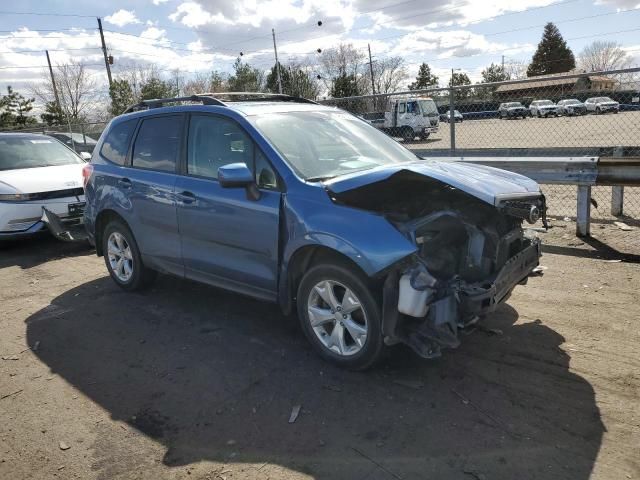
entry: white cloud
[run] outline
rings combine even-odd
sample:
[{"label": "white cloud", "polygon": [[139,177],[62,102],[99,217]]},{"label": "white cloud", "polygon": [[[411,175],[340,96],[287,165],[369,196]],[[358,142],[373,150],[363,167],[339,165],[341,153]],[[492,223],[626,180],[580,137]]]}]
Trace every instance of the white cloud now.
[{"label": "white cloud", "polygon": [[169,1],[167,0],[152,0],[153,5],[155,5],[157,6],[165,3]]},{"label": "white cloud", "polygon": [[142,22],[136,17],[135,12],[131,10],[132,11],[121,9],[104,18],[105,21],[112,24],[117,26],[122,27],[129,24],[138,24]]}]

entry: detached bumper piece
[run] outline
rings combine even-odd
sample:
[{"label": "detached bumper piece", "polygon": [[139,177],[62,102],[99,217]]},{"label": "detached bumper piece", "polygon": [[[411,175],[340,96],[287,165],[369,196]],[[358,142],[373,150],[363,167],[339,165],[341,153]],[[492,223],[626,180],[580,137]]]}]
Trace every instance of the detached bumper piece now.
[{"label": "detached bumper piece", "polygon": [[426,315],[420,318],[402,314],[397,310],[398,300],[403,294],[398,286],[399,274],[388,275],[384,288],[383,330],[387,344],[402,342],[408,345],[419,355],[424,358],[440,357],[443,348],[455,348],[459,346],[458,331],[477,322],[480,317],[495,310],[498,305],[506,300],[517,285],[526,283],[531,271],[537,266],[541,252],[541,246],[538,239],[531,239],[529,244],[505,262],[501,269],[492,277],[478,282],[470,283],[457,279],[433,289],[429,297],[434,299],[429,303]]},{"label": "detached bumper piece", "polygon": [[62,219],[57,215],[44,207],[41,219],[53,236],[63,241],[71,242],[86,241],[88,237],[80,216],[74,217],[66,217]]}]

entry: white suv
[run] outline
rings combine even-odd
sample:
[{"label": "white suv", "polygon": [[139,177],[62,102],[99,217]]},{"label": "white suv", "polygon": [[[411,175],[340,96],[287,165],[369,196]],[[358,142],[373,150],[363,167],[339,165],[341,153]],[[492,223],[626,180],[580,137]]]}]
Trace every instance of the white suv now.
[{"label": "white suv", "polygon": [[553,102],[549,100],[534,100],[530,105],[529,109],[532,116],[542,117],[546,117],[550,115],[558,116],[558,109],[557,105]]},{"label": "white suv", "polygon": [[619,111],[619,103],[615,101],[608,97],[594,97],[588,98],[585,102],[587,112],[593,112],[597,114],[605,113],[611,111],[617,114]]}]

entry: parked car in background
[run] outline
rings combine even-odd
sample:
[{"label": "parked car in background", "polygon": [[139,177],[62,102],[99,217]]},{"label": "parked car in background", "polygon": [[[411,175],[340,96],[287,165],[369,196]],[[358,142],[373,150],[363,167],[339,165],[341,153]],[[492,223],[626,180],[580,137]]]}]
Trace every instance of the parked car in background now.
[{"label": "parked car in background", "polygon": [[114,282],[126,291],[140,289],[153,279],[153,271],[167,272],[280,304],[284,312],[297,311],[305,335],[321,357],[345,368],[364,369],[379,359],[386,345],[404,342],[425,358],[438,357],[443,349],[459,345],[458,330],[477,321],[507,298],[517,284],[524,283],[540,257],[540,242],[523,231],[522,221],[535,222],[545,212],[544,197],[535,181],[518,174],[479,165],[423,160],[390,137],[348,112],[294,97],[260,94],[253,97],[224,94],[195,97],[205,105],[170,105],[180,101],[194,101],[194,96],[149,101],[112,120],[98,142],[90,164],[85,167],[87,206],[84,217],[86,228]]},{"label": "parked car in background", "polygon": [[[459,122],[463,122],[463,116],[458,110],[454,110],[454,122],[458,123]],[[448,123],[452,122],[451,121],[450,111],[447,111],[446,113],[442,115],[442,120]]]},{"label": "parked car in background", "polygon": [[587,113],[587,110],[585,104],[576,99],[565,99],[561,100],[557,103],[558,109],[558,114],[563,115],[569,116],[578,115],[583,115]]},{"label": "parked car in background", "polygon": [[536,116],[539,118],[551,116],[551,115],[556,116],[558,115],[558,109],[557,105],[553,102],[549,100],[535,100],[530,104],[529,109],[531,116]]},{"label": "parked car in background", "polygon": [[508,102],[504,103],[501,103],[498,110],[498,114],[499,118],[503,119],[514,118],[525,118],[530,115],[529,111],[522,103],[518,102]]},{"label": "parked car in background", "polygon": [[593,97],[589,98],[585,101],[585,105],[588,112],[592,112],[598,114],[612,112],[617,114],[619,111],[619,103],[615,101],[608,97]]},{"label": "parked car in background", "polygon": [[87,135],[80,133],[57,132],[47,131],[45,134],[58,140],[79,153],[85,152],[89,154],[88,159],[93,151],[97,142],[95,139]]},{"label": "parked car in background", "polygon": [[82,170],[86,163],[73,151],[54,139],[40,134],[0,133],[0,240],[20,238],[41,231],[46,227],[42,220],[44,207],[55,214],[66,224],[76,224],[80,223],[84,207],[84,196],[82,180]]}]

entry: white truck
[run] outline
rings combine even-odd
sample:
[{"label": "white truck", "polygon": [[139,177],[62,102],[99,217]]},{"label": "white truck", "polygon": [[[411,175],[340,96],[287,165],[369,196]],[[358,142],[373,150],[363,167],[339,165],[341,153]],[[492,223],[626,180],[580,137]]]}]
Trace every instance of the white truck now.
[{"label": "white truck", "polygon": [[428,97],[412,96],[401,98],[392,98],[387,103],[386,111],[364,115],[363,118],[377,128],[392,136],[401,138],[406,142],[411,141],[418,137],[423,140],[427,139],[431,133],[437,133],[439,124],[439,114],[434,100]]}]

